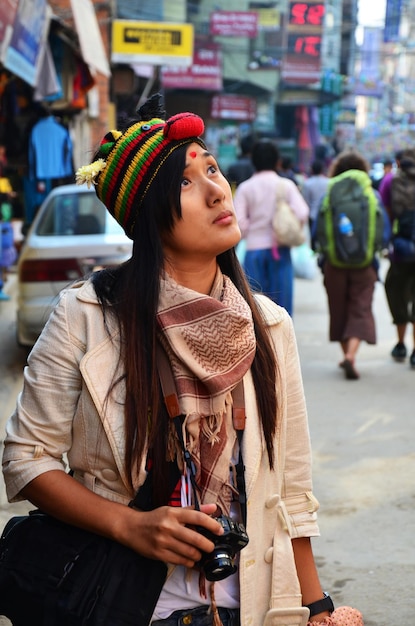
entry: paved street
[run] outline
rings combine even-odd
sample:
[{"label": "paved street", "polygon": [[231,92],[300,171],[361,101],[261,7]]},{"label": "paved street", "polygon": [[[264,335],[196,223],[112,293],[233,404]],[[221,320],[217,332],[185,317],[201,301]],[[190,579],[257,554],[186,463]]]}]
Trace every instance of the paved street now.
[{"label": "paved street", "polygon": [[[359,381],[345,381],[343,372],[338,366],[340,355],[338,346],[327,342],[328,322],[325,293],[319,271],[314,280],[297,280],[295,287],[295,310],[294,317],[309,411],[314,463],[314,490],[321,503],[320,518],[321,537],[312,540],[324,588],[330,592],[336,605],[349,604],[362,610],[366,626],[410,626],[414,623],[415,543],[414,533],[415,471],[414,420],[415,372],[409,369],[408,362],[399,364],[392,361],[390,351],[396,341],[381,283],[376,286],[375,307],[379,339],[377,346],[361,346],[357,365],[362,377]],[[0,303],[0,427],[3,434],[5,420],[13,407],[19,385],[24,352],[14,348],[14,322],[11,303]],[[0,478],[0,524],[26,505],[6,505],[3,485]],[[408,347],[412,348],[408,332]],[[8,623],[0,618],[0,625]]]},{"label": "paved street", "polygon": [[[294,318],[302,365],[309,415],[314,461],[314,489],[321,505],[319,518],[321,537],[313,542],[323,584],[330,592],[336,604],[352,604],[363,612],[366,626],[412,625],[414,621],[415,551],[414,523],[415,487],[414,403],[415,397],[415,371],[409,369],[408,363],[396,363],[388,356],[397,339],[386,304],[383,285],[377,283],[374,306],[378,331],[378,344],[374,346],[361,345],[357,365],[362,378],[358,381],[345,381],[343,372],[337,365],[340,359],[339,346],[327,342],[328,321],[324,288],[319,274],[314,281],[296,281],[296,305]],[[409,328],[407,345],[412,349]],[[384,276],[387,265],[386,261],[380,273]]]}]

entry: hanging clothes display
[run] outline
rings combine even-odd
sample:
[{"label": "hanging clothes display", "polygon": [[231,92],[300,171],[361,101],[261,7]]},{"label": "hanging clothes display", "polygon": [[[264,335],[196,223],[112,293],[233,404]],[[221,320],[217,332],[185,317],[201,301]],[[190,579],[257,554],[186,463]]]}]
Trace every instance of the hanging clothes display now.
[{"label": "hanging clothes display", "polygon": [[52,179],[69,177],[73,175],[72,144],[69,132],[57,119],[51,115],[38,121],[32,129],[29,142],[29,166],[30,178],[35,179]]}]

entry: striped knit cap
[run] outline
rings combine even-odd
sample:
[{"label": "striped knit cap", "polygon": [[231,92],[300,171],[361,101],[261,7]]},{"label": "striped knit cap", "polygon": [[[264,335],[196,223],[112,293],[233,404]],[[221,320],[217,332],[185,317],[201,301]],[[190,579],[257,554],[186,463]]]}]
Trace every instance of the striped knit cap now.
[{"label": "striped knit cap", "polygon": [[165,121],[160,117],[154,116],[155,112],[160,114],[160,96],[156,93],[139,111],[140,121],[131,125],[122,133],[118,131],[110,131],[103,139],[95,161],[89,165],[79,168],[76,174],[77,184],[95,184],[97,195],[131,239],[134,239],[134,227],[140,207],[151,185],[157,181],[157,176],[162,166],[173,151],[180,146],[196,142],[205,147],[204,143],[199,137],[204,131],[204,123],[200,117],[192,113],[180,113]]}]

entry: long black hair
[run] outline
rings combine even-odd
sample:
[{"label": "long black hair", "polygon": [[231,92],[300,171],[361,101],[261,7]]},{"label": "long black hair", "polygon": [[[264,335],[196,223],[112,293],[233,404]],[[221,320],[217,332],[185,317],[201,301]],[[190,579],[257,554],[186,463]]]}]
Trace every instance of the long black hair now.
[{"label": "long black hair", "polygon": [[[157,326],[157,310],[159,298],[160,280],[164,265],[162,236],[172,231],[176,219],[181,219],[180,194],[180,185],[184,171],[187,145],[176,148],[157,173],[157,182],[152,184],[143,202],[135,226],[132,258],[115,269],[101,271],[94,276],[93,281],[96,292],[106,315],[111,311],[116,316],[120,330],[122,347],[120,357],[123,367],[126,390],[125,406],[126,454],[125,463],[130,478],[139,468],[144,451],[147,446],[152,449],[153,465],[156,474],[163,475],[167,441],[166,412],[161,400],[156,360]],[[252,371],[261,423],[268,454],[270,468],[274,467],[274,451],[273,442],[277,421],[277,401],[275,387],[277,372],[276,360],[268,332],[233,247],[217,257],[218,264],[222,272],[230,278],[250,306],[253,316],[257,345]],[[155,480],[155,504],[165,503],[166,493],[156,484],[164,482]]]}]

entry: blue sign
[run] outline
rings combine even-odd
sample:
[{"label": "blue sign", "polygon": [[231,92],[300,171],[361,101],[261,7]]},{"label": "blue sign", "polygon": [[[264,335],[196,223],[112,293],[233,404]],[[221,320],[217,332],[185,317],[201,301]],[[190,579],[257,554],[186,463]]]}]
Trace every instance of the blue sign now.
[{"label": "blue sign", "polygon": [[13,27],[13,31],[9,45],[6,51],[4,63],[5,67],[21,78],[31,86],[35,86],[36,82],[37,62],[44,42],[46,30],[48,25],[46,16],[47,12],[47,5],[46,0],[20,0]]},{"label": "blue sign", "polygon": [[384,34],[384,39],[383,37],[385,43],[392,42],[398,42],[399,40],[400,21],[402,0],[387,0],[385,21]]}]

